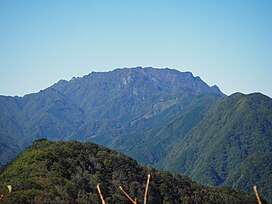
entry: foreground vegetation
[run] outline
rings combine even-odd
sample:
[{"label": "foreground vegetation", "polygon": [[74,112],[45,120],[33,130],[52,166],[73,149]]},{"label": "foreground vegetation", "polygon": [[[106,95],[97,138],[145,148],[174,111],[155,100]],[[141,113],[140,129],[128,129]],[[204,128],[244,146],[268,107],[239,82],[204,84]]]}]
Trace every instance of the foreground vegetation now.
[{"label": "foreground vegetation", "polygon": [[[99,182],[101,190],[106,203],[131,203],[118,188],[120,186],[133,198],[137,198],[139,203],[143,203],[146,181],[146,175],[151,174],[147,199],[147,203],[151,204],[168,203],[253,203],[257,203],[254,194],[249,194],[229,188],[205,186],[192,181],[186,176],[158,171],[148,166],[142,166],[130,158],[122,154],[88,142],[82,143],[74,141],[62,142],[54,142],[43,139],[35,141],[32,146],[27,148],[10,163],[1,169],[0,180],[0,193],[4,194],[3,203],[101,203],[96,187]],[[7,185],[12,185],[12,192],[8,193]],[[262,203],[267,203],[263,199]]]}]

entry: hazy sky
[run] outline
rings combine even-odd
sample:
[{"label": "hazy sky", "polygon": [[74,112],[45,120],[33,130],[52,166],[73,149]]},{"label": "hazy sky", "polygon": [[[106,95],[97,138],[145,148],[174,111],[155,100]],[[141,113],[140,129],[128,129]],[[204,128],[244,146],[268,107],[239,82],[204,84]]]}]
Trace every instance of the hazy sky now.
[{"label": "hazy sky", "polygon": [[210,85],[218,85],[222,91],[228,95],[237,91],[245,93],[261,92],[272,97],[272,0],[186,0],[166,0],[162,1],[134,0],[93,0],[0,0],[0,95],[22,95],[43,89],[62,79],[68,80],[75,76],[82,76],[92,71],[107,71],[119,67],[149,66],[174,68],[183,71],[191,71],[195,76],[199,76]]}]

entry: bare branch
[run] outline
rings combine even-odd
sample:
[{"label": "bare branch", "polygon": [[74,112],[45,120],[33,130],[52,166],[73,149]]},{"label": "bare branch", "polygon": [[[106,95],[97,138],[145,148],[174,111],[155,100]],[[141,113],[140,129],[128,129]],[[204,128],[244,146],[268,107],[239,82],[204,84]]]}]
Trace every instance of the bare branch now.
[{"label": "bare branch", "polygon": [[11,185],[7,185],[7,187],[9,191],[10,194],[12,190],[12,186]]},{"label": "bare branch", "polygon": [[137,200],[135,197],[134,201],[125,191],[126,190],[123,190],[122,186],[119,186],[119,188],[125,195],[133,204],[137,204]]},{"label": "bare branch", "polygon": [[97,189],[99,193],[102,204],[105,204],[105,202],[102,194],[100,189],[100,185],[99,187],[100,184],[97,184]]},{"label": "bare branch", "polygon": [[145,192],[144,197],[144,204],[146,204],[147,200],[147,196],[149,184],[150,178],[150,174],[148,174],[148,179],[147,180]]},{"label": "bare branch", "polygon": [[258,202],[258,204],[262,204],[258,193],[257,188],[256,186],[253,186],[254,191],[256,196],[256,198]]}]

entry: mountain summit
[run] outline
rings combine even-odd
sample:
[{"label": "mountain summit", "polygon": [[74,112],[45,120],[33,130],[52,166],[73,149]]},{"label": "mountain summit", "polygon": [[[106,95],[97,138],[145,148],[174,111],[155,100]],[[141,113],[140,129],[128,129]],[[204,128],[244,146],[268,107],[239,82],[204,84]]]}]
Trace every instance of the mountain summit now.
[{"label": "mountain summit", "polygon": [[[93,90],[102,88],[104,92],[110,90],[114,90],[119,92],[123,90],[132,91],[131,94],[133,95],[144,94],[145,89],[150,89],[158,91],[173,91],[180,88],[193,93],[212,93],[220,95],[224,95],[217,86],[209,86],[198,77],[194,77],[191,72],[181,72],[174,69],[164,68],[166,69],[161,69],[149,67],[144,68],[140,67],[134,68],[119,68],[112,71],[106,72],[93,72],[83,77],[74,78],[69,81],[62,80],[55,84],[51,87],[56,89],[63,93],[68,94],[72,92],[74,88],[79,88],[78,93],[80,89],[88,88],[91,93]],[[133,87],[146,87],[141,89],[138,94],[136,93],[137,91],[132,92]]]}]

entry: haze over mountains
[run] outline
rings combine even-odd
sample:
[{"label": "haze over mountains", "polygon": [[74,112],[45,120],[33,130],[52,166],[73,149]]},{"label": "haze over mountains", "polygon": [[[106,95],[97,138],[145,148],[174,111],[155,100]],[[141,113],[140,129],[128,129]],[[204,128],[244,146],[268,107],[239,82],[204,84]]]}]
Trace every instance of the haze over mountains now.
[{"label": "haze over mountains", "polygon": [[57,140],[64,140],[75,139],[81,141],[90,141],[107,146],[122,152],[145,164],[151,164],[156,167],[187,174],[192,178],[198,181],[214,185],[230,185],[244,190],[251,191],[252,186],[257,184],[261,194],[270,199],[272,186],[268,179],[272,180],[272,103],[272,99],[259,93],[247,95],[237,93],[227,97],[215,86],[210,87],[198,77],[194,77],[191,72],[181,72],[172,69],[138,68],[118,69],[110,72],[100,73],[93,72],[83,77],[75,78],[69,81],[62,80],[50,87],[37,93],[27,95],[23,97],[14,97],[0,96],[0,161],[2,166],[9,161],[25,147],[31,144],[35,139],[42,138]]}]

